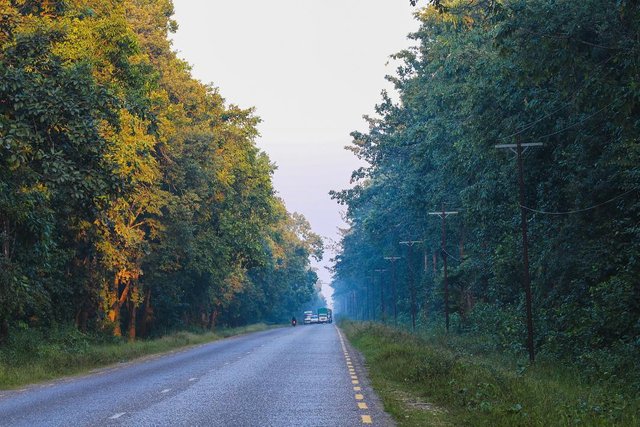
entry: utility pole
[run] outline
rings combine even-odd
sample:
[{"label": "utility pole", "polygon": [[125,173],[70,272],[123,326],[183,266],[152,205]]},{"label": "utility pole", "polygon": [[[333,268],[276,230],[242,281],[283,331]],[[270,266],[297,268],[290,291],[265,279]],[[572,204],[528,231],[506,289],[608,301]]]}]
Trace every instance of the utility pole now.
[{"label": "utility pole", "polygon": [[450,215],[458,214],[458,211],[445,211],[444,204],[443,202],[441,212],[430,212],[427,214],[439,216],[442,220],[441,245],[441,252],[443,260],[443,267],[444,299],[445,319],[446,331],[448,334],[449,328],[449,294],[448,281],[447,262],[446,239],[446,217]]},{"label": "utility pole", "polygon": [[371,320],[376,320],[376,278],[374,274],[366,277],[371,280],[371,292],[369,296],[369,301],[367,301],[369,308],[368,308]]},{"label": "utility pole", "polygon": [[364,316],[366,320],[370,320],[370,309],[369,290],[369,286],[368,286],[365,281],[365,305]]},{"label": "utility pole", "polygon": [[[384,290],[384,285],[382,279],[382,274],[380,274],[380,286],[381,316],[381,320],[384,324],[385,320],[385,311]],[[388,271],[385,269],[375,269],[374,272],[381,273]]]},{"label": "utility pole", "polygon": [[384,257],[384,259],[391,262],[392,266],[392,286],[393,302],[394,320],[394,324],[397,324],[397,301],[396,268],[396,262],[402,257],[396,256],[387,256],[389,257]]},{"label": "utility pole", "polygon": [[415,244],[419,244],[424,242],[421,240],[412,240],[410,241],[402,241],[398,243],[401,245],[406,245],[408,248],[408,255],[407,259],[409,284],[410,286],[411,305],[412,327],[415,331],[416,317],[416,293],[413,274],[412,257],[412,248]]},{"label": "utility pole", "polygon": [[353,318],[354,320],[358,320],[358,305],[357,294],[355,290],[352,290],[351,292],[351,296],[353,303]]},{"label": "utility pole", "polygon": [[542,143],[521,143],[519,137],[516,137],[516,144],[498,144],[494,148],[503,149],[508,149],[515,153],[517,157],[518,176],[519,188],[519,200],[521,215],[521,223],[523,250],[523,275],[522,279],[525,292],[526,302],[527,345],[529,355],[529,359],[532,364],[535,360],[535,354],[533,334],[534,335],[532,312],[532,296],[530,278],[528,248],[527,213],[525,209],[525,193],[522,155],[528,148],[542,146]]}]

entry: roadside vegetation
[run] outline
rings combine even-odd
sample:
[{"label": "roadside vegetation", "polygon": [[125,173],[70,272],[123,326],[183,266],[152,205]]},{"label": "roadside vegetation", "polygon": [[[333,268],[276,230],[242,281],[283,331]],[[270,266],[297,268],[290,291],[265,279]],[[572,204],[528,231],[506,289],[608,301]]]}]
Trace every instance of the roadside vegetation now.
[{"label": "roadside vegetation", "polygon": [[132,341],[174,330],[239,326],[257,322],[281,322],[300,311],[318,295],[317,274],[310,267],[310,257],[322,258],[323,244],[302,215],[288,212],[272,186],[273,163],[256,145],[258,119],[251,108],[243,109],[226,101],[216,88],[193,78],[189,66],[172,51],[170,35],[176,28],[171,0],[1,0],[0,13],[0,351],[9,351],[12,340],[32,339],[30,329],[55,332],[56,325],[73,324],[78,331],[58,341],[58,346],[75,345],[78,336],[99,334],[128,337]]},{"label": "roadside vegetation", "polygon": [[597,380],[586,375],[582,371],[543,357],[530,367],[525,356],[520,359],[491,349],[486,340],[478,336],[445,335],[444,331],[416,334],[376,323],[345,321],[340,324],[351,343],[364,354],[373,386],[382,398],[386,410],[392,414],[401,426],[446,426],[450,425],[489,426],[559,426],[576,425],[599,426],[628,426],[640,424],[640,398],[633,390],[618,383]]},{"label": "roadside vegetation", "polygon": [[[378,363],[388,362],[392,381],[408,384],[470,423],[466,413],[481,414],[488,423],[601,424],[639,425],[631,415],[639,407],[630,396],[640,395],[640,161],[640,3],[626,0],[512,0],[484,1],[436,0],[418,2],[419,30],[411,35],[411,46],[394,56],[400,66],[391,77],[396,94],[384,93],[366,132],[354,132],[350,150],[366,163],[352,174],[353,186],[332,195],[345,206],[349,227],[344,230],[334,267],[335,312],[357,320],[393,321],[426,336],[420,342],[406,334],[401,345],[386,341],[388,332],[376,328],[356,339],[366,349],[367,340],[381,340],[381,349],[368,351]],[[431,332],[448,329],[449,337]]]},{"label": "roadside vegetation", "polygon": [[17,388],[26,385],[59,378],[66,376],[85,373],[93,369],[104,367],[117,363],[127,362],[141,357],[163,353],[173,350],[214,341],[231,336],[260,331],[279,326],[260,323],[242,327],[230,328],[222,328],[214,330],[198,330],[175,332],[162,337],[131,342],[102,334],[86,334],[79,331],[74,327],[56,328],[41,330],[30,328],[13,335],[11,341],[0,349],[0,390]]}]

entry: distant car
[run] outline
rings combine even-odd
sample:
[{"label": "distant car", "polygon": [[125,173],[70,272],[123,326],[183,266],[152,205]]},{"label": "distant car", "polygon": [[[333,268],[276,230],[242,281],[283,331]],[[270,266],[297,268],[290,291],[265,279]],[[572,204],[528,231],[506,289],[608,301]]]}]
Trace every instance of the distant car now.
[{"label": "distant car", "polygon": [[318,319],[319,323],[328,323],[328,317],[326,315],[322,314],[320,315],[318,315]]},{"label": "distant car", "polygon": [[316,323],[317,324],[319,322],[318,317],[318,315],[314,315],[316,314],[312,315],[310,319],[310,323],[312,324]]},{"label": "distant car", "polygon": [[311,311],[306,311],[304,312],[303,323],[306,324],[310,324],[311,322],[311,317],[313,314],[313,312]]}]

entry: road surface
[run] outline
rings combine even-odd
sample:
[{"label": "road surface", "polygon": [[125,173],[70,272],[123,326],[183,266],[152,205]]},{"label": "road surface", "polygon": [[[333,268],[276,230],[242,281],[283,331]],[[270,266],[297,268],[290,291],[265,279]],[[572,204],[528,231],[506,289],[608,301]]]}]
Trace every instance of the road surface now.
[{"label": "road surface", "polygon": [[123,364],[87,375],[34,386],[18,391],[0,391],[0,426],[7,426],[210,426],[381,426],[394,425],[371,390],[359,359],[335,326],[327,324],[282,328],[240,336],[141,361]]}]

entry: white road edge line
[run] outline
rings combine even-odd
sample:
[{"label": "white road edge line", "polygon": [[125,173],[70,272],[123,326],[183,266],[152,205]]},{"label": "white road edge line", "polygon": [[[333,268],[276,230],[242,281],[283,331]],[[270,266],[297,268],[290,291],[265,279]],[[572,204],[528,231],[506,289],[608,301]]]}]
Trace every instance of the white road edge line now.
[{"label": "white road edge line", "polygon": [[162,393],[166,393],[170,391],[172,389],[165,389],[160,392]]},{"label": "white road edge line", "polygon": [[124,415],[125,414],[127,413],[125,412],[121,412],[123,413],[117,413],[110,417],[108,418],[111,419],[116,419]]}]

